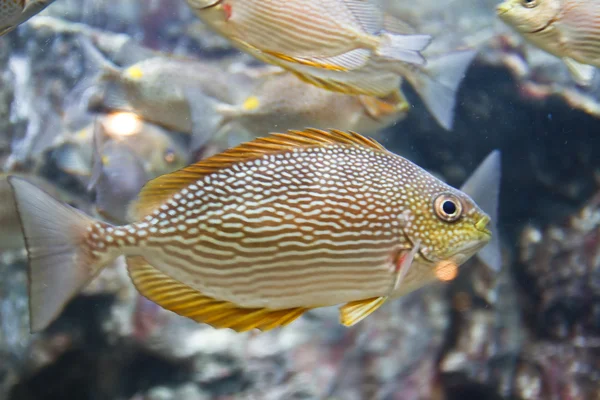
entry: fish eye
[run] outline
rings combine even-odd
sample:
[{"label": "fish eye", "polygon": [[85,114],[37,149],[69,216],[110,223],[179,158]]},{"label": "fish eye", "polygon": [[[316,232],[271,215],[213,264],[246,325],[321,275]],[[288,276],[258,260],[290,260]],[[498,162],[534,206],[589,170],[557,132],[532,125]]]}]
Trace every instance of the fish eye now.
[{"label": "fish eye", "polygon": [[167,163],[171,164],[170,163],[174,162],[176,157],[175,152],[173,149],[167,149],[164,155],[164,159]]},{"label": "fish eye", "polygon": [[526,7],[528,8],[532,8],[536,7],[539,3],[539,1],[537,0],[522,0],[522,4]]},{"label": "fish eye", "polygon": [[443,193],[436,198],[434,202],[434,210],[438,218],[444,221],[449,222],[453,222],[457,220],[461,217],[462,213],[462,204],[458,198],[454,195],[449,193]]}]

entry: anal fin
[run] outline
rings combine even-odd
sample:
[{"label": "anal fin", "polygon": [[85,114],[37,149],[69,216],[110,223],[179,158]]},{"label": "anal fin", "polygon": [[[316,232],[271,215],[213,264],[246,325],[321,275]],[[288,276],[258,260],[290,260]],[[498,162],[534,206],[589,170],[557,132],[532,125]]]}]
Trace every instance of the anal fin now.
[{"label": "anal fin", "polygon": [[346,327],[352,326],[361,321],[375,311],[382,305],[384,304],[388,297],[376,297],[372,298],[350,302],[341,307],[340,308],[340,322]]},{"label": "anal fin", "polygon": [[129,274],[135,286],[142,295],[160,306],[177,314],[201,323],[205,323],[219,329],[228,328],[238,332],[243,332],[253,329],[265,331],[290,324],[308,310],[307,308],[296,308],[277,310],[272,310],[264,308],[242,308],[231,302],[219,300],[206,296],[194,289],[171,278],[150,265],[142,256],[127,257]]},{"label": "anal fin", "polygon": [[589,86],[592,82],[594,76],[595,70],[595,66],[580,63],[568,57],[561,58],[568,68],[572,76],[578,85],[585,86]]}]

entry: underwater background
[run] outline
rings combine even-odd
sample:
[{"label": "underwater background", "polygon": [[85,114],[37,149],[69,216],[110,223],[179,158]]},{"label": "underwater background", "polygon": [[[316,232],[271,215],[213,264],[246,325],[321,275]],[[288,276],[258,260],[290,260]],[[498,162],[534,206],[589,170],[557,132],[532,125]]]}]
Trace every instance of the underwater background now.
[{"label": "underwater background", "polygon": [[[386,12],[410,22],[417,32],[430,34],[434,39],[423,55],[469,47],[478,50],[458,88],[452,129],[444,129],[430,113],[416,90],[406,83],[401,86],[410,106],[368,133],[392,152],[407,158],[457,188],[492,150],[499,149],[503,159],[498,222],[502,244],[503,266],[496,272],[474,257],[461,267],[457,274],[382,305],[378,311],[351,328],[340,325],[337,308],[313,309],[289,326],[264,333],[219,330],[170,313],[138,295],[122,265],[104,270],[44,332],[32,334],[29,329],[27,256],[6,175],[15,174],[38,183],[57,198],[90,213],[103,201],[104,212],[117,220],[124,219],[124,206],[146,181],[254,137],[253,123],[264,135],[289,129],[276,110],[258,123],[251,119],[229,126],[229,132],[217,134],[208,115],[201,146],[192,150],[188,133],[146,120],[120,108],[118,82],[94,83],[106,60],[125,68],[154,55],[170,59],[190,57],[207,63],[204,87],[224,95],[220,101],[255,107],[246,102],[255,87],[244,79],[217,76],[220,70],[233,74],[249,65],[259,67],[263,63],[233,47],[228,40],[207,28],[183,0],[58,0],[0,39],[0,160],[2,164],[0,232],[0,399],[15,400],[91,399],[95,400],[290,399],[579,399],[600,400],[600,77],[586,87],[576,84],[560,60],[533,46],[496,18],[497,1],[485,0],[380,0]],[[100,117],[106,126],[130,144],[129,150],[105,147],[105,175],[92,186],[94,123]],[[186,83],[184,72],[177,82],[164,81],[166,88]],[[91,41],[100,53],[89,52],[83,39]],[[300,121],[311,127],[310,115]],[[105,197],[110,188],[115,198]]]}]

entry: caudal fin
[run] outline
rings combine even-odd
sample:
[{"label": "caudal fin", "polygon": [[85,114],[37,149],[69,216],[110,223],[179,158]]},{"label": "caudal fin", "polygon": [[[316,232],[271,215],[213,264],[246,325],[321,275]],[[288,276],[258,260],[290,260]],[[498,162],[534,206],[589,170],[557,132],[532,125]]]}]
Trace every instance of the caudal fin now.
[{"label": "caudal fin", "polygon": [[25,180],[11,176],[8,181],[12,188],[27,248],[29,263],[29,285],[30,325],[32,333],[43,330],[56,318],[67,304],[100,270],[102,266],[91,256],[85,242],[88,227],[95,222],[92,218],[77,210],[56,200],[48,194]]},{"label": "caudal fin", "polygon": [[477,253],[477,257],[481,259],[484,263],[497,272],[502,267],[501,243],[497,227],[500,185],[501,177],[501,158],[499,150],[493,150],[486,158],[476,169],[462,186],[461,189],[464,193],[468,194],[483,211],[488,214],[491,220],[489,226],[492,236],[490,242],[481,250]]},{"label": "caudal fin", "polygon": [[458,88],[464,77],[466,71],[476,54],[476,50],[466,50],[453,52],[435,58],[428,58],[426,66],[418,70],[414,69],[407,78],[419,94],[425,105],[441,126],[448,130],[452,129]]},{"label": "caudal fin", "polygon": [[382,42],[380,47],[377,51],[378,56],[398,61],[419,65],[425,65],[425,60],[421,53],[430,43],[432,39],[430,35],[407,35],[388,33],[387,32],[382,35]]}]

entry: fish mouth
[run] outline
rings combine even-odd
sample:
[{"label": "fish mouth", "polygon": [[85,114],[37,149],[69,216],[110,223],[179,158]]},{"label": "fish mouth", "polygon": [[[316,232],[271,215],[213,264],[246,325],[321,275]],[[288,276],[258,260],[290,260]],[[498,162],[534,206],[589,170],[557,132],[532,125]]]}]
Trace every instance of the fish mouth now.
[{"label": "fish mouth", "polygon": [[481,217],[475,225],[475,227],[478,231],[483,233],[490,237],[491,237],[491,232],[487,227],[490,221],[491,221],[490,217],[486,215],[486,216]]},{"label": "fish mouth", "polygon": [[512,10],[513,7],[511,3],[506,2],[499,4],[496,8],[496,12],[498,16],[501,16]]}]

